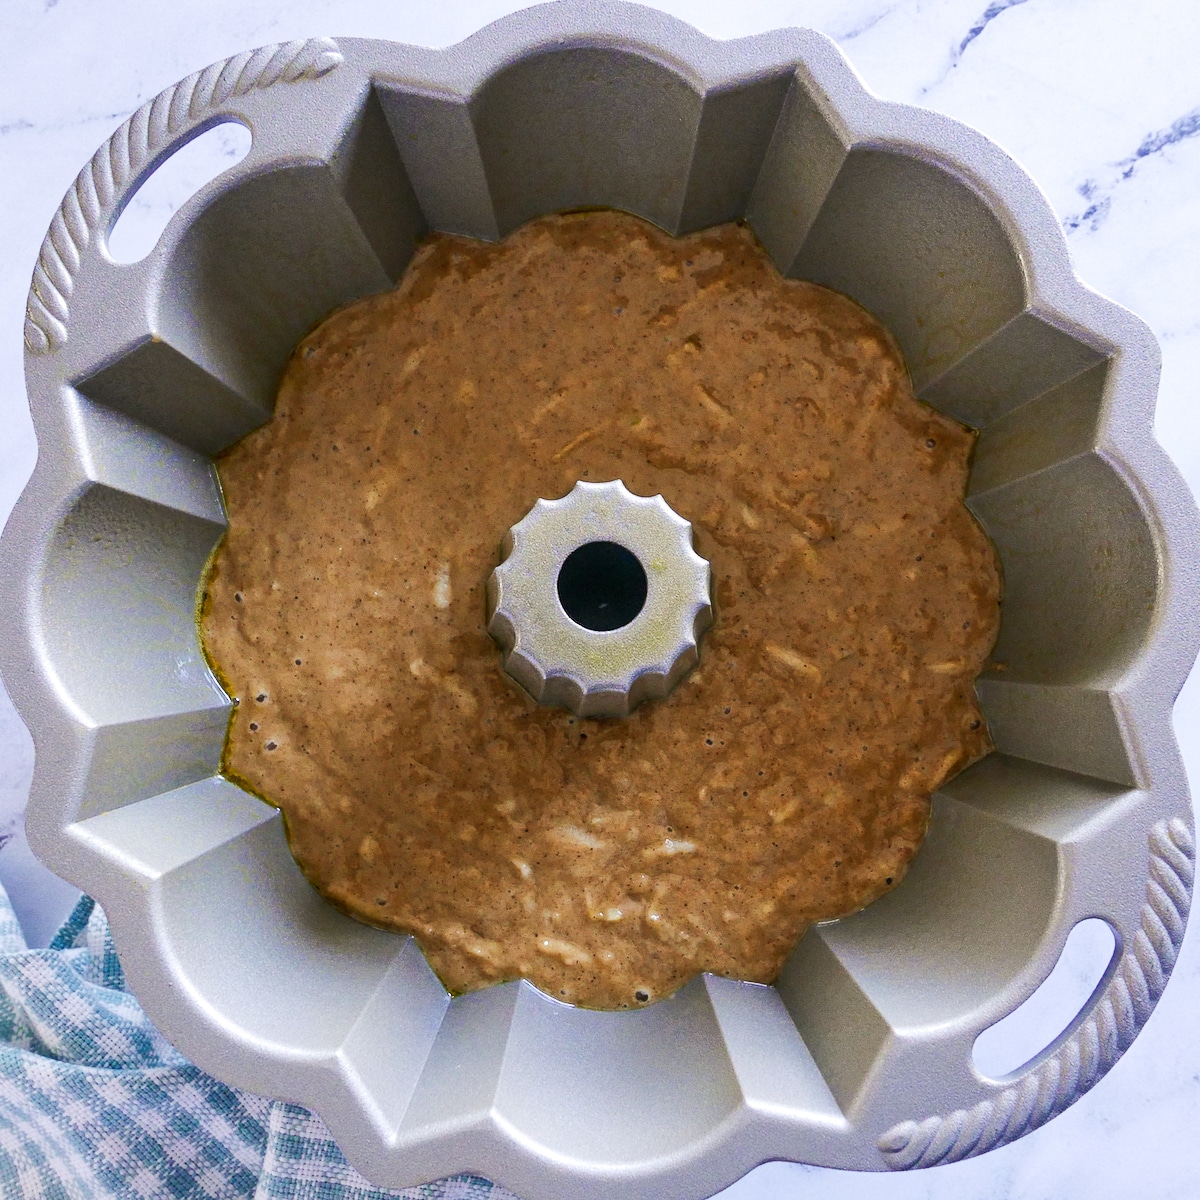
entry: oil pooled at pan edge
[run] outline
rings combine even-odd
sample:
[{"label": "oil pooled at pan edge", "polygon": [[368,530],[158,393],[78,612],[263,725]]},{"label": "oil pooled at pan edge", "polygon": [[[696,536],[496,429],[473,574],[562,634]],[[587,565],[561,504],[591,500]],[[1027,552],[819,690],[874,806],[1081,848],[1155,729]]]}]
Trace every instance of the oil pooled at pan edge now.
[{"label": "oil pooled at pan edge", "polygon": [[[442,981],[455,993],[523,975],[554,997],[595,1008],[634,1007],[668,995],[700,970],[769,983],[807,924],[857,910],[899,882],[927,829],[930,791],[991,748],[971,684],[996,639],[1000,580],[994,549],[962,503],[974,433],[915,399],[894,340],[851,300],[812,284],[781,279],[745,226],[723,226],[677,240],[626,214],[596,212],[540,218],[494,245],[438,234],[426,240],[396,289],[337,312],[301,341],[284,374],[274,418],[218,461],[231,524],[206,581],[201,623],[206,654],[237,703],[224,756],[225,773],[282,808],[293,852],[309,880],[338,908],[371,924],[415,934]],[[712,563],[717,616],[696,669],[667,700],[645,704],[623,721],[593,721],[529,703],[501,672],[499,652],[486,633],[483,594],[502,534],[540,498],[563,496],[578,480],[622,479],[636,495],[658,494],[693,524],[697,551]]]}]

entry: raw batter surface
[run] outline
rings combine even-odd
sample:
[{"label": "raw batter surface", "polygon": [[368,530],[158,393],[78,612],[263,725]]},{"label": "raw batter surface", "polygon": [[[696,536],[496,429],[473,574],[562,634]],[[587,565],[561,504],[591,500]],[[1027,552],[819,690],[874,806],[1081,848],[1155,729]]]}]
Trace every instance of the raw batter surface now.
[{"label": "raw batter surface", "polygon": [[[746,228],[728,225],[676,240],[624,213],[598,212],[540,218],[496,245],[436,234],[421,247],[397,289],[338,311],[301,342],[285,371],[273,421],[235,445],[218,463],[231,523],[206,586],[201,625],[208,654],[237,701],[226,752],[225,771],[282,808],[294,856],[316,888],[339,908],[368,923],[415,934],[445,986],[458,993],[522,975],[555,997],[597,1008],[635,1007],[667,995],[699,971],[770,982],[808,923],[856,911],[899,882],[926,832],[930,791],[991,747],[972,686],[998,631],[999,574],[992,545],[962,504],[973,433],[914,399],[900,354],[879,322],[841,294],[780,277]],[[663,497],[694,525],[696,549],[711,561],[717,614],[696,670],[667,700],[645,703],[627,720],[593,721],[532,704],[501,671],[499,651],[485,632],[485,588],[503,533],[541,497],[561,497],[579,480],[622,479],[634,493]]]}]

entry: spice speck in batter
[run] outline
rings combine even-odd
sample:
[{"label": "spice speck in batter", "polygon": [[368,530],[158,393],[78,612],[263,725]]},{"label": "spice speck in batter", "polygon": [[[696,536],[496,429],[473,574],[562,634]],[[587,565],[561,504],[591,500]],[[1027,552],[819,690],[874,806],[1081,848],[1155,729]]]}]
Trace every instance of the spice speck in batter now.
[{"label": "spice speck in batter", "polygon": [[[991,748],[972,686],[998,631],[999,575],[993,547],[962,503],[974,433],[914,399],[902,358],[882,325],[844,295],[778,275],[748,229],[732,224],[676,239],[627,214],[594,212],[539,218],[495,245],[439,234],[422,244],[396,290],[341,309],[302,341],[286,368],[273,420],[238,443],[217,463],[231,522],[207,582],[201,621],[208,656],[236,698],[224,769],[283,810],[292,851],[309,880],[332,904],[370,924],[414,934],[443,983],[456,993],[523,976],[558,999],[598,1008],[637,1007],[666,996],[699,971],[770,982],[809,923],[855,911],[898,883],[925,835],[932,789]],[[503,534],[540,498],[561,497],[579,480],[621,480],[636,494],[662,496],[694,525],[696,549],[711,562],[717,614],[696,670],[665,700],[643,704],[628,720],[594,721],[531,703],[502,672],[499,652],[485,632],[485,587]]]}]

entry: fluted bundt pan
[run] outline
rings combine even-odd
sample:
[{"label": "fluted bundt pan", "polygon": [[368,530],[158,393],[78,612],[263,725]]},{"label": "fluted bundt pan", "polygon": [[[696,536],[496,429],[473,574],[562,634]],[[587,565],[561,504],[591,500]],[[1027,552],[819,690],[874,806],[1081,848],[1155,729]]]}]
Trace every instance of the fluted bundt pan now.
[{"label": "fluted bundt pan", "polygon": [[[1182,481],[1151,435],[1158,351],[1144,324],[1073,278],[1063,237],[1045,199],[1015,164],[979,134],[938,115],[872,98],[827,38],[795,29],[721,44],[649,9],[568,1],[520,13],[443,52],[366,40],[295,42],[240,55],[185,79],[139,110],[88,163],[56,214],[36,269],[26,322],[27,382],[41,449],[35,474],[4,535],[0,641],[6,683],[36,739],[37,765],[27,830],[39,856],[106,906],[135,994],[182,1052],[227,1082],[313,1106],[364,1175],[392,1187],[474,1169],[530,1198],[702,1197],[770,1158],[868,1170],[922,1166],[981,1152],[1042,1124],[1096,1082],[1129,1045],[1160,994],[1180,943],[1193,878],[1190,803],[1171,729],[1171,704],[1197,649],[1197,516]],[[981,430],[968,502],[1000,550],[1007,590],[995,672],[977,684],[997,750],[937,793],[928,840],[901,886],[859,914],[809,930],[774,988],[703,976],[646,1011],[607,1013],[574,1009],[517,982],[450,999],[411,940],[357,924],[321,901],[289,857],[278,813],[219,775],[230,702],[205,666],[194,619],[198,578],[226,523],[210,457],[269,418],[277,377],[296,339],[330,309],[393,284],[428,229],[495,239],[539,214],[581,206],[616,206],[678,234],[745,217],[782,272],[849,293],[896,334],[920,398]],[[1076,1023],[1047,1051],[1008,1078],[984,1078],[972,1064],[972,1042],[1046,977],[1074,923],[1103,917],[1117,934],[1114,961]],[[181,208],[148,258],[125,266],[109,257],[105,238],[132,192],[168,153],[221,120],[252,131],[250,154]]]}]

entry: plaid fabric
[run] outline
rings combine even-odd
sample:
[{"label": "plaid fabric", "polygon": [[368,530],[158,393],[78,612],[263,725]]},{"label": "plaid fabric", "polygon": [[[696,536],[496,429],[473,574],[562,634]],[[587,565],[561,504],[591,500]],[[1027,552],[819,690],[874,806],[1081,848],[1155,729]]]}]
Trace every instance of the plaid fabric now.
[{"label": "plaid fabric", "polygon": [[28,950],[6,893],[0,887],[0,1196],[7,1200],[445,1200],[516,1200],[506,1189],[469,1175],[398,1191],[375,1189],[348,1164],[319,1118],[298,1105],[272,1101],[225,1086],[186,1061],[151,1025],[126,987],[104,914],[85,896],[47,950]]}]

